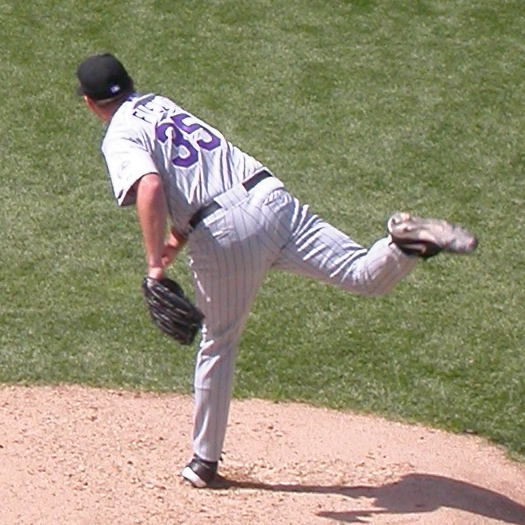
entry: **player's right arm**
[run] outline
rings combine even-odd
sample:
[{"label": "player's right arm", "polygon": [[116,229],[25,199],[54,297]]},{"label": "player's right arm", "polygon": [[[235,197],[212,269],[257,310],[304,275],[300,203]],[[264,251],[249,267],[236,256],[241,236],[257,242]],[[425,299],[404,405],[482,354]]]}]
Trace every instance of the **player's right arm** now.
[{"label": "player's right arm", "polygon": [[162,261],[163,267],[165,267],[172,263],[176,256],[186,243],[187,241],[187,237],[180,234],[173,228],[170,228],[168,234],[164,243],[164,247],[162,257]]}]

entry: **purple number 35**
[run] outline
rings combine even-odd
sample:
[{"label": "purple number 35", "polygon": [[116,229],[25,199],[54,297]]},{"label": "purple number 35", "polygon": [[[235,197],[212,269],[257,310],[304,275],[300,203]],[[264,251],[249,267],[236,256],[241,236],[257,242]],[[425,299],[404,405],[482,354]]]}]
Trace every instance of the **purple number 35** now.
[{"label": "purple number 35", "polygon": [[[206,150],[211,151],[220,145],[220,139],[213,134],[210,130],[200,123],[196,122],[190,123],[185,123],[185,119],[192,120],[191,116],[185,113],[181,113],[170,117],[157,125],[155,130],[157,139],[163,143],[168,141],[170,137],[167,131],[172,129],[172,135],[171,139],[173,144],[176,148],[178,153],[176,157],[172,159],[174,165],[180,167],[189,167],[197,162],[199,154],[197,147]],[[208,135],[207,139],[201,138],[191,143],[185,136],[195,132],[198,130],[202,130]]]}]

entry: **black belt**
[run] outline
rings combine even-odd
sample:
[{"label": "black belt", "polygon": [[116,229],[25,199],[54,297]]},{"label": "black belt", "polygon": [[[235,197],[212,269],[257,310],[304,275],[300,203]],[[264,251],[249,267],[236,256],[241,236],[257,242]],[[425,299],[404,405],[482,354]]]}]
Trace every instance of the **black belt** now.
[{"label": "black belt", "polygon": [[[198,210],[190,219],[189,224],[193,230],[198,224],[204,219],[222,207],[216,201],[212,201],[212,202]],[[264,170],[258,172],[253,176],[242,183],[246,191],[248,192],[256,186],[260,182],[264,179],[273,176],[268,171]]]}]

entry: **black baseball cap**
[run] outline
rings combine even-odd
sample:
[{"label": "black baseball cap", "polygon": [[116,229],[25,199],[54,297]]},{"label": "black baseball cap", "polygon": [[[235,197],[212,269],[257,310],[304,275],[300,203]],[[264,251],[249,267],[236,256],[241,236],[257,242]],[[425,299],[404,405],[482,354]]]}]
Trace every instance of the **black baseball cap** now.
[{"label": "black baseball cap", "polygon": [[113,98],[129,90],[133,85],[133,81],[120,61],[110,53],[105,53],[88,57],[77,67],[77,76],[79,83],[77,90],[77,95],[85,95],[94,100],[101,100]]}]

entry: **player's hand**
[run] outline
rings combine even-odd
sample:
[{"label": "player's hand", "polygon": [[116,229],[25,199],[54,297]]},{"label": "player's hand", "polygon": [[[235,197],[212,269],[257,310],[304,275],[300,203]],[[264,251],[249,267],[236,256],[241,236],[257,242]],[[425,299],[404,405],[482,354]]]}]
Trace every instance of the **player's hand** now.
[{"label": "player's hand", "polygon": [[187,239],[186,237],[180,234],[175,230],[171,228],[168,235],[163,248],[162,255],[162,263],[163,267],[165,267],[172,263],[178,253],[186,243]]},{"label": "player's hand", "polygon": [[162,256],[162,263],[163,267],[165,267],[172,263],[175,258],[177,254],[180,250],[180,246],[176,246],[169,244],[165,244],[163,249]]}]

